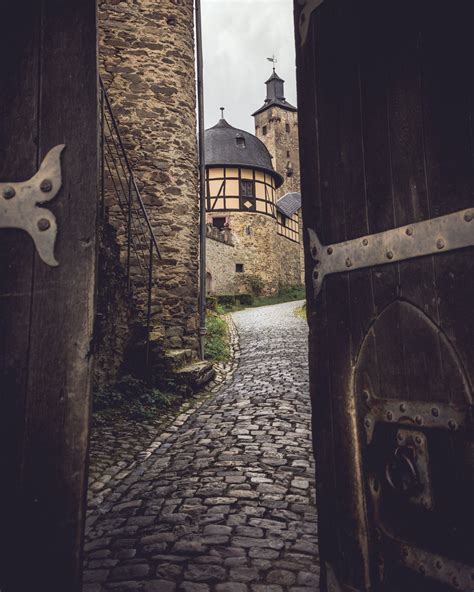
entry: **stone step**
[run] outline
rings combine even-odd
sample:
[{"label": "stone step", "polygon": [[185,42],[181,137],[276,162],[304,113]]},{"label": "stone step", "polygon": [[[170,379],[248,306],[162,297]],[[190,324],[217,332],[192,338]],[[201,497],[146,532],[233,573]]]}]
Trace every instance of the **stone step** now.
[{"label": "stone step", "polygon": [[211,363],[206,361],[197,361],[186,365],[179,369],[174,374],[174,379],[178,386],[183,386],[190,392],[195,392],[203,387],[215,377],[215,371]]},{"label": "stone step", "polygon": [[174,349],[172,350],[168,350],[163,354],[162,358],[163,364],[165,369],[174,373],[175,372],[182,367],[192,362],[196,354],[193,350],[189,349]]}]

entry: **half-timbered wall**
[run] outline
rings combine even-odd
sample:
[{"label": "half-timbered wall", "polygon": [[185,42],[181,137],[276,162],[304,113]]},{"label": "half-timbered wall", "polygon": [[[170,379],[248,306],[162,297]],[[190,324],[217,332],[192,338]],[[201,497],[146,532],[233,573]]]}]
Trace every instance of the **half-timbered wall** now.
[{"label": "half-timbered wall", "polygon": [[246,168],[229,167],[221,168],[208,168],[207,175],[207,211],[232,211],[257,212],[275,217],[275,181],[272,176],[262,171]]},{"label": "half-timbered wall", "polygon": [[300,241],[300,236],[299,232],[300,228],[300,215],[298,210],[290,217],[286,216],[280,212],[277,212],[277,228],[278,234],[294,242],[299,243]]}]

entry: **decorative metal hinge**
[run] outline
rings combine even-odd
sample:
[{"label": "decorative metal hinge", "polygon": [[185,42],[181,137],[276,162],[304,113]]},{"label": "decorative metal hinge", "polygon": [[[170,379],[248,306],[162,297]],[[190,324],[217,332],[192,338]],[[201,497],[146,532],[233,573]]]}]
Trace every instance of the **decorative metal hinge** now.
[{"label": "decorative metal hinge", "polygon": [[61,144],[52,148],[44,158],[37,173],[27,181],[15,183],[0,183],[0,228],[14,228],[24,230],[32,237],[39,256],[47,265],[55,266],[59,264],[54,255],[54,249],[57,233],[57,223],[54,214],[47,209],[38,205],[51,200],[55,197],[61,187],[62,182],[60,157],[65,145]]},{"label": "decorative metal hinge", "polygon": [[375,234],[365,236],[333,245],[323,246],[320,242],[314,230],[308,229],[310,240],[310,252],[315,263],[313,271],[313,282],[315,298],[318,295],[326,275],[352,271],[358,269],[392,263],[472,246],[474,245],[474,208],[457,212]]},{"label": "decorative metal hinge", "polygon": [[301,40],[301,46],[303,46],[306,42],[309,30],[309,26],[312,13],[322,4],[324,0],[299,0],[303,7],[300,13],[299,22],[299,28]]}]

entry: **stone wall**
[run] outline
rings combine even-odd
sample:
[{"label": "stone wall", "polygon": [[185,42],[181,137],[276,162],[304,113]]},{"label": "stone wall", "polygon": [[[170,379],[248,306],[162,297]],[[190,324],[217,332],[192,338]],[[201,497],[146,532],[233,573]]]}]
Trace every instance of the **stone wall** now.
[{"label": "stone wall", "polygon": [[[270,107],[255,116],[255,134],[267,147],[273,157],[272,164],[276,171],[282,175],[284,179],[284,183],[277,191],[277,199],[289,192],[300,192],[299,136],[298,133],[298,112],[288,111],[279,107]],[[286,169],[289,162],[294,170],[292,176],[287,176]],[[266,134],[264,135],[262,130],[264,125],[266,128]],[[288,125],[289,131],[286,130]]]},{"label": "stone wall", "polygon": [[220,235],[225,233],[215,229],[207,234],[206,247],[206,268],[208,276],[208,294],[215,295],[234,294],[236,288],[235,277],[236,275],[235,270],[234,243],[221,239]]},{"label": "stone wall", "polygon": [[297,286],[302,284],[301,277],[301,267],[300,254],[302,250],[300,244],[290,240],[278,234],[276,243],[277,243],[276,249],[278,257],[278,261],[277,265],[278,271],[278,279],[281,287],[292,286]]},{"label": "stone wall", "polygon": [[[196,131],[193,20],[193,0],[106,0],[99,2],[99,49],[101,74],[119,124],[122,137],[164,259],[176,263],[156,268],[158,285],[153,295],[152,338],[171,348],[198,348],[198,251],[199,239],[198,182]],[[138,297],[143,306],[147,298]]]}]

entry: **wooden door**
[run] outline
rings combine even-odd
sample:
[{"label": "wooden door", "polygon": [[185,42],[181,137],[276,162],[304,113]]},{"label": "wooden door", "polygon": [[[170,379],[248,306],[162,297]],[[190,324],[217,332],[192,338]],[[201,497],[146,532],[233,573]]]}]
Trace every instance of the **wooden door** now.
[{"label": "wooden door", "polygon": [[[14,204],[25,203],[39,195],[44,207],[20,213],[17,226],[24,227],[36,215],[33,232],[50,236],[56,219],[58,230],[53,252],[43,244],[42,258],[29,233],[11,226],[0,230],[0,588],[2,592],[38,591],[71,592],[80,590],[80,547],[83,525],[85,493],[96,250],[97,108],[96,0],[15,0],[2,3],[2,32],[0,39],[0,224],[3,228]],[[62,145],[52,155],[55,165],[26,186],[51,148]],[[63,184],[58,192],[57,169],[59,164]]]},{"label": "wooden door", "polygon": [[[295,0],[302,192],[306,247],[306,273],[310,329],[310,360],[323,590],[338,591],[436,592],[474,589],[473,476],[472,387],[474,376],[474,280],[473,251],[474,219],[473,3],[469,0],[445,3],[422,0],[391,2],[376,0]],[[431,255],[398,257],[397,250],[373,235],[401,227],[400,241],[411,241],[414,248],[433,226],[413,224],[442,217],[458,211],[451,240],[435,235]],[[341,248],[339,243],[358,238],[346,253],[345,268],[325,276],[319,295],[314,293],[321,283],[320,254],[327,258]],[[354,263],[362,249],[372,250],[376,242],[387,247],[378,253],[380,264],[355,269]],[[446,251],[462,231],[464,248]],[[308,229],[314,230],[321,243],[310,242]]]}]

